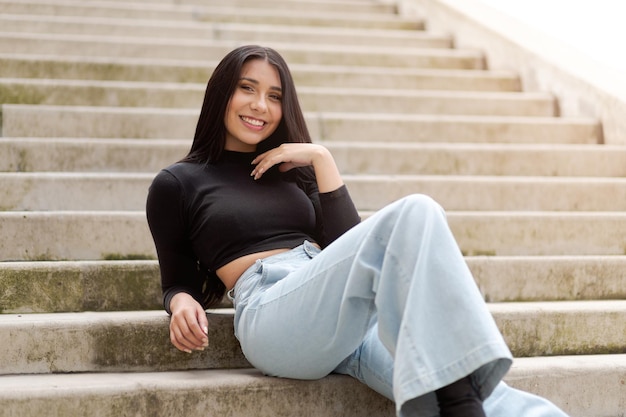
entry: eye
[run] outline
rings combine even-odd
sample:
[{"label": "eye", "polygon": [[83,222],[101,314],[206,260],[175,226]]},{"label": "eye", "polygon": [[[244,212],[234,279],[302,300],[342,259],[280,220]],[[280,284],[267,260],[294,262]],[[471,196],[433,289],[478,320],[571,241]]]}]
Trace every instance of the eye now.
[{"label": "eye", "polygon": [[278,94],[270,94],[269,96],[270,100],[280,102],[282,100],[282,96]]},{"label": "eye", "polygon": [[240,87],[242,90],[250,92],[254,91],[252,86],[251,86],[247,84],[241,84]]}]

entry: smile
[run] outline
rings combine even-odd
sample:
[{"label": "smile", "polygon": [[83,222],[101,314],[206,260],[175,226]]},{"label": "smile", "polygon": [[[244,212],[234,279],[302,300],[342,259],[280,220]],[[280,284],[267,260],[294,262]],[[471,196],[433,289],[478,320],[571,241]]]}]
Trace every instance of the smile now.
[{"label": "smile", "polygon": [[241,119],[245,122],[249,124],[257,127],[261,127],[265,125],[266,124],[264,121],[247,117],[245,116],[240,116]]}]

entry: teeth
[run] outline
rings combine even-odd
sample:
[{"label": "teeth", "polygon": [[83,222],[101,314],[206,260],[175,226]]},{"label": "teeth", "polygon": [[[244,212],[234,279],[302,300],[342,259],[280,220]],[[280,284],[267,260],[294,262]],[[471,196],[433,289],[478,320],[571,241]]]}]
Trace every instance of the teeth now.
[{"label": "teeth", "polygon": [[244,116],[240,117],[247,123],[251,124],[255,126],[260,126],[264,125],[264,122],[260,120],[252,119]]}]

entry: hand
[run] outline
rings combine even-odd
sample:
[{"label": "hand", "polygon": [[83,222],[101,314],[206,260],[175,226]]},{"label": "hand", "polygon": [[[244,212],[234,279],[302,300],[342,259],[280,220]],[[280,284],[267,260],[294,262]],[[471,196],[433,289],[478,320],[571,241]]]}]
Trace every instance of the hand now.
[{"label": "hand", "polygon": [[252,170],[251,175],[257,180],[274,165],[279,165],[280,172],[286,172],[296,167],[313,166],[317,181],[319,192],[328,192],[338,189],[343,183],[339,171],[331,154],[325,147],[317,144],[307,143],[285,143],[258,156],[251,162],[257,166]]},{"label": "hand", "polygon": [[294,168],[313,165],[316,158],[320,158],[325,150],[322,146],[309,143],[284,143],[278,147],[257,156],[251,163],[256,165],[251,174],[256,181],[258,179],[273,166],[279,164],[279,171],[285,172]]},{"label": "hand", "polygon": [[170,321],[170,339],[173,345],[180,350],[190,354],[194,350],[202,351],[208,344],[208,322],[205,311],[202,307],[191,295],[182,292],[175,295],[170,302],[170,309],[172,313]]}]

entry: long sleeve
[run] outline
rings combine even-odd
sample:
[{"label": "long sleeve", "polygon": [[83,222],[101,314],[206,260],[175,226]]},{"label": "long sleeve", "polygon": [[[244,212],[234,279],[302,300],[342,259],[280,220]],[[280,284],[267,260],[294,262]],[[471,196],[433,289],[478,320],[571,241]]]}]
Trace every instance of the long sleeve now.
[{"label": "long sleeve", "polygon": [[326,247],[344,233],[361,221],[356,208],[349,194],[347,187],[344,185],[333,191],[324,193],[319,193],[314,175],[311,170],[302,169],[299,174],[298,179],[299,186],[307,194],[313,203],[316,214],[316,232],[319,243],[322,247]]},{"label": "long sleeve", "polygon": [[149,190],[146,206],[146,213],[148,222],[155,244],[158,256],[161,275],[161,283],[164,299],[164,309],[171,314],[169,307],[171,297],[180,292],[186,292],[193,296],[200,303],[202,279],[197,259],[192,250],[190,242],[187,236],[187,228],[184,213],[184,196],[179,182],[168,171],[161,171],[155,178]]},{"label": "long sleeve", "polygon": [[319,193],[320,206],[323,226],[324,247],[331,243],[348,230],[360,222],[361,220],[350,196],[347,187],[344,185],[338,189],[327,193]]}]

